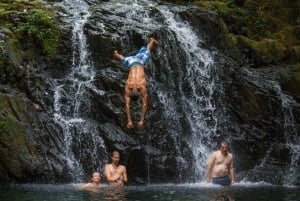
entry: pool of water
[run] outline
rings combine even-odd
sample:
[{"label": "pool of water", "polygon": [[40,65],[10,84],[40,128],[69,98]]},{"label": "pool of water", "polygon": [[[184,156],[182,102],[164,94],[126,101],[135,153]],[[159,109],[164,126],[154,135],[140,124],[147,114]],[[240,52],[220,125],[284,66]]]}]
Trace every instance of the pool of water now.
[{"label": "pool of water", "polygon": [[127,186],[117,189],[112,188],[106,185],[101,186],[99,189],[87,190],[79,190],[78,187],[81,184],[55,185],[43,185],[35,184],[0,186],[0,201],[103,201],[109,200],[110,201],[300,201],[300,187],[291,187],[277,186],[260,183],[239,183],[229,187],[222,187],[210,185],[202,183],[197,184],[183,184],[175,185],[171,184],[140,186]]}]

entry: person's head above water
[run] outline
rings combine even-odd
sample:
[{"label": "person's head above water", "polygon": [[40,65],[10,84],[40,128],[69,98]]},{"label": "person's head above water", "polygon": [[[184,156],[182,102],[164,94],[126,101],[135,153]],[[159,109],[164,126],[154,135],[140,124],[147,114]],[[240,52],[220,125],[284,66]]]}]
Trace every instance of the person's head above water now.
[{"label": "person's head above water", "polygon": [[100,179],[100,173],[96,171],[92,173],[91,177],[91,181],[94,183],[95,183],[99,184],[100,182],[101,177]]}]

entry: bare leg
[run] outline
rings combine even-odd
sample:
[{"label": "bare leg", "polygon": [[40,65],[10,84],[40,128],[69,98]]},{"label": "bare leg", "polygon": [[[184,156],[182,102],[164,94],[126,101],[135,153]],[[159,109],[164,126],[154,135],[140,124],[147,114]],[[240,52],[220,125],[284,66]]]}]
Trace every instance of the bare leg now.
[{"label": "bare leg", "polygon": [[151,50],[154,46],[159,44],[157,40],[153,38],[150,38],[150,40],[147,46],[147,48],[150,52]]},{"label": "bare leg", "polygon": [[113,56],[114,58],[120,61],[124,58],[124,56],[118,53],[119,52],[115,50]]}]

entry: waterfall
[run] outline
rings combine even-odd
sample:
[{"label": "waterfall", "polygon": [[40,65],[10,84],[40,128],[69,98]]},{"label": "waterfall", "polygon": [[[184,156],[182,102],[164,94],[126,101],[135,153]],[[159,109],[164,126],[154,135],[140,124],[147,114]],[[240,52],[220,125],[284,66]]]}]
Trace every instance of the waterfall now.
[{"label": "waterfall", "polygon": [[[192,7],[178,6],[150,0],[119,0],[101,1],[65,0],[57,4],[66,10],[64,20],[70,26],[73,48],[70,70],[64,78],[55,79],[54,98],[54,120],[63,133],[64,154],[67,162],[66,166],[74,177],[81,179],[83,175],[96,169],[102,171],[103,165],[107,160],[107,149],[116,148],[126,153],[124,158],[130,168],[128,176],[141,182],[172,181],[184,182],[188,181],[197,182],[203,180],[208,158],[220,138],[228,135],[234,144],[233,148],[241,148],[241,152],[233,153],[237,158],[237,168],[241,168],[238,173],[247,180],[264,180],[279,183],[292,184],[297,182],[294,176],[298,174],[299,152],[299,139],[297,132],[297,116],[293,112],[295,101],[289,96],[283,93],[279,83],[270,81],[273,77],[269,77],[255,69],[249,69],[235,61],[230,52],[220,52],[228,45],[218,44],[218,38],[208,36],[210,30],[218,30],[210,26],[203,25],[203,34],[200,29],[204,20],[212,21],[211,17],[215,15]],[[140,129],[127,129],[124,125],[126,117],[123,106],[123,89],[128,69],[120,69],[110,56],[115,47],[125,56],[132,55],[153,36],[157,38],[160,44],[154,51],[146,68],[146,75],[149,100],[145,126]],[[262,113],[266,106],[271,112],[256,119],[256,111],[247,110],[247,104],[254,104]],[[140,114],[140,104],[135,102],[131,107],[133,119]],[[251,149],[258,144],[260,139],[270,139],[270,145],[266,143],[256,152]],[[276,128],[284,133],[280,135],[272,136],[268,129],[275,131]],[[273,170],[279,175],[273,180]],[[95,107],[103,109],[103,111],[93,111]],[[280,106],[273,110],[272,105]],[[286,160],[280,157],[289,155]],[[252,157],[251,153],[259,154]],[[246,111],[239,111],[240,107]],[[191,25],[186,19],[191,20]]]},{"label": "waterfall", "polygon": [[[269,171],[273,171],[275,175],[271,175],[271,177],[276,178],[280,178],[280,182],[284,185],[295,185],[298,181],[298,174],[297,170],[299,162],[300,156],[300,138],[297,132],[297,124],[295,116],[296,112],[292,109],[299,107],[297,101],[290,96],[284,93],[281,87],[279,82],[271,76],[272,79],[266,79],[267,76],[263,73],[259,71],[251,69],[243,69],[243,70],[249,82],[256,86],[260,89],[264,89],[266,94],[272,94],[272,98],[276,99],[276,103],[278,103],[278,107],[276,111],[276,115],[272,116],[277,122],[271,126],[278,127],[277,123],[282,127],[279,127],[281,132],[279,139],[274,139],[274,142],[270,142],[263,156],[253,169],[248,172],[248,176],[253,174],[254,175],[259,175],[259,179],[264,180],[265,174],[261,175],[261,171],[265,172]],[[284,154],[285,158],[280,158],[276,159],[276,154]],[[273,168],[274,164],[279,166],[276,166],[278,169]],[[266,178],[270,175],[266,174]],[[248,179],[246,175],[245,181]]]},{"label": "waterfall", "polygon": [[300,136],[297,134],[296,123],[294,119],[293,111],[292,110],[292,106],[296,104],[296,101],[291,97],[283,93],[279,84],[278,83],[274,83],[274,89],[280,98],[281,99],[281,103],[284,122],[284,131],[283,135],[285,136],[286,144],[290,151],[291,161],[290,159],[290,164],[287,171],[286,170],[286,175],[283,182],[286,185],[291,185],[296,183],[298,178],[294,176],[296,175],[300,157]]},{"label": "waterfall", "polygon": [[[157,53],[159,56],[166,74],[166,81],[173,89],[172,91],[158,83],[155,74],[156,69],[151,62],[148,65],[150,73],[147,77],[148,84],[153,90],[164,110],[163,115],[168,125],[168,130],[174,142],[174,149],[176,154],[178,168],[191,166],[182,155],[182,146],[180,143],[184,137],[192,152],[195,163],[193,178],[197,178],[197,181],[202,180],[206,168],[207,160],[212,145],[211,138],[216,135],[218,120],[215,114],[216,107],[214,102],[213,97],[217,91],[223,89],[217,89],[217,80],[216,69],[212,53],[201,47],[202,40],[195,32],[189,24],[180,19],[176,12],[171,10],[172,6],[165,6],[149,0],[135,1],[115,1],[113,0],[103,4],[101,8],[122,17],[115,17],[116,22],[124,25],[118,27],[119,34],[114,34],[113,39],[127,42],[127,33],[135,31],[141,35],[147,41],[147,37],[157,30],[162,29],[166,30],[168,36],[161,41],[160,47]],[[169,58],[175,61],[174,62],[182,72],[174,73],[174,67],[168,59]],[[184,128],[182,121],[185,117],[188,125],[189,131]],[[176,55],[177,53],[182,55],[182,61],[175,56],[170,58],[170,55]],[[125,50],[127,44],[123,44]],[[181,177],[180,169],[179,171],[179,177]]]},{"label": "waterfall", "polygon": [[[179,94],[184,110],[184,114],[188,121],[191,129],[191,136],[188,140],[188,142],[195,158],[196,162],[195,171],[195,175],[198,180],[204,175],[207,162],[207,158],[209,154],[208,144],[210,143],[210,138],[216,134],[217,118],[214,113],[215,109],[214,101],[212,97],[214,94],[216,89],[215,70],[214,62],[212,54],[207,50],[201,47],[201,40],[192,29],[190,25],[174,15],[166,6],[162,6],[159,8],[165,19],[169,29],[175,33],[177,44],[183,49],[186,60],[186,64],[181,67],[186,69],[187,73],[186,75],[187,79],[183,76],[179,79],[180,81],[178,88],[179,90]],[[170,103],[163,101],[167,99],[161,99],[161,101],[165,106],[170,105]],[[187,88],[192,92],[186,93]],[[171,104],[176,106],[176,101]],[[169,68],[170,72],[173,69]]]},{"label": "waterfall", "polygon": [[57,85],[54,94],[54,120],[63,130],[65,150],[64,151],[67,162],[67,167],[71,170],[73,178],[80,180],[85,172],[91,173],[94,170],[100,170],[103,166],[102,162],[106,161],[107,155],[103,140],[97,129],[97,123],[89,117],[89,113],[91,113],[91,96],[86,90],[90,90],[99,95],[104,95],[103,91],[97,89],[93,84],[95,73],[90,57],[86,41],[86,38],[83,32],[83,28],[90,15],[88,4],[82,0],[66,0],[61,3],[57,4],[65,9],[67,13],[64,20],[69,24],[72,30],[72,35],[73,53],[71,69],[70,73],[65,78],[56,80]]}]

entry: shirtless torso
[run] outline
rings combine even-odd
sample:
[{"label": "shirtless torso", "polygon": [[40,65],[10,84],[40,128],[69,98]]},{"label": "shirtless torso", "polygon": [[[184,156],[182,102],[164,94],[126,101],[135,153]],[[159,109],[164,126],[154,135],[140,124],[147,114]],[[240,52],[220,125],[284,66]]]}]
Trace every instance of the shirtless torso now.
[{"label": "shirtless torso", "polygon": [[126,167],[122,165],[115,166],[114,164],[109,164],[105,166],[105,174],[106,178],[110,185],[112,185],[116,187],[121,186],[123,186],[126,181],[127,183],[127,178]]},{"label": "shirtless torso", "polygon": [[228,144],[221,144],[221,146],[220,150],[213,152],[209,160],[207,170],[207,181],[210,182],[212,178],[218,178],[230,175],[231,183],[233,184],[235,181],[234,175],[233,160],[233,156],[232,154],[228,152]]},{"label": "shirtless torso", "polygon": [[126,83],[125,90],[125,108],[127,116],[128,121],[127,126],[128,128],[132,128],[134,127],[132,122],[130,110],[130,105],[131,95],[134,94],[139,95],[141,98],[142,106],[142,110],[140,120],[138,123],[138,127],[142,127],[144,123],[146,111],[147,111],[147,92],[145,74],[144,67],[141,65],[136,64],[138,65],[133,65],[130,69]]},{"label": "shirtless torso", "polygon": [[221,151],[217,151],[213,154],[214,160],[212,171],[211,174],[212,177],[222,177],[228,175],[232,160],[232,154],[227,154],[226,156],[222,155]]}]

